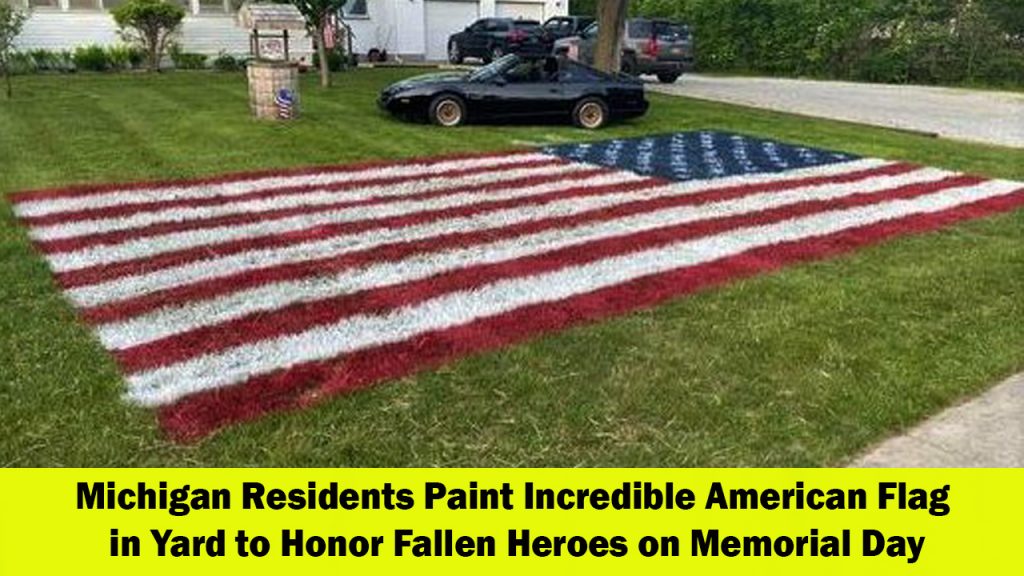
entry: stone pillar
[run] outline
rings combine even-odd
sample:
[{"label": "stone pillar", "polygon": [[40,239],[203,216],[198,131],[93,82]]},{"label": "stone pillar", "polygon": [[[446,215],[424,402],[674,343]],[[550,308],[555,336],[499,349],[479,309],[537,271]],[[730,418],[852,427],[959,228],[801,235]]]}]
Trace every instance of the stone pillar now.
[{"label": "stone pillar", "polygon": [[257,118],[266,119],[278,119],[278,107],[275,99],[281,89],[288,89],[294,97],[292,117],[296,117],[299,111],[298,74],[298,67],[297,63],[273,61],[254,61],[249,62],[247,70],[248,74],[249,98],[251,111]]}]

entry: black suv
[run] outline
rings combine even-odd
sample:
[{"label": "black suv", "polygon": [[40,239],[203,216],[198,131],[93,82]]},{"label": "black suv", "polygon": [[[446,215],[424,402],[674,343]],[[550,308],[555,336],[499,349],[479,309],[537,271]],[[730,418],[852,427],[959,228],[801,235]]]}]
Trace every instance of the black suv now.
[{"label": "black suv", "polygon": [[577,16],[556,16],[545,21],[543,25],[544,30],[555,40],[567,37],[580,35],[586,28],[595,22],[595,17]]},{"label": "black suv", "polygon": [[450,36],[448,43],[448,57],[451,64],[461,64],[465,58],[472,57],[479,58],[488,63],[507,54],[516,54],[522,56],[545,56],[551,52],[554,39],[548,35],[536,20],[516,20],[509,18],[483,18],[475,22],[464,30]]}]

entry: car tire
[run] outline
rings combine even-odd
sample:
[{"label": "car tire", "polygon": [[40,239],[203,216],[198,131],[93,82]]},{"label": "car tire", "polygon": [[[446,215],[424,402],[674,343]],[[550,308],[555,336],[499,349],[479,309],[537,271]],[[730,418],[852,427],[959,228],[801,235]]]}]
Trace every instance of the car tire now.
[{"label": "car tire", "polygon": [[449,43],[448,50],[448,59],[450,64],[457,65],[464,63],[464,57],[459,47],[457,42],[453,41]]},{"label": "car tire", "polygon": [[579,101],[574,108],[572,114],[573,123],[578,127],[589,130],[595,130],[604,126],[607,122],[609,118],[609,112],[608,107],[602,99],[597,97],[588,97]]},{"label": "car tire", "polygon": [[661,73],[657,75],[659,82],[667,84],[671,84],[675,82],[681,75],[677,73]]},{"label": "car tire", "polygon": [[462,99],[453,94],[443,94],[436,97],[432,100],[428,109],[428,115],[430,122],[436,125],[444,127],[453,127],[461,125],[466,121],[467,111],[465,103]]},{"label": "car tire", "polygon": [[495,44],[489,49],[488,55],[489,61],[493,61],[501,58],[506,55],[505,49],[499,44]]}]

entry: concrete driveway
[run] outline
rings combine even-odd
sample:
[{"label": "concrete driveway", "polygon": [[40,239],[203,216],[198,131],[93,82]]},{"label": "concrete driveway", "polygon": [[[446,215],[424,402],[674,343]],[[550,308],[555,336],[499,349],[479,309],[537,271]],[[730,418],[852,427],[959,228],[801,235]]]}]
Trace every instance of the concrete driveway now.
[{"label": "concrete driveway", "polygon": [[927,133],[947,138],[1013,147],[1024,147],[1024,93],[985,91],[946,88],[764,78],[706,76],[694,74],[684,76],[673,85],[649,84],[652,91],[813,116]]}]

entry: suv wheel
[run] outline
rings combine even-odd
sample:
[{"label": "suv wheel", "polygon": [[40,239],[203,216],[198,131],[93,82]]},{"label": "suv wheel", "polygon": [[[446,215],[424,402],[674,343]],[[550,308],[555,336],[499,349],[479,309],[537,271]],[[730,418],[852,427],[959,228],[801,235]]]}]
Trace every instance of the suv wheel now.
[{"label": "suv wheel", "polygon": [[595,97],[588,97],[579,101],[574,108],[572,115],[573,122],[578,127],[590,130],[595,130],[600,128],[606,124],[608,119],[609,114],[608,107],[602,99]]},{"label": "suv wheel", "polygon": [[681,75],[677,73],[661,73],[656,76],[660,82],[668,84],[674,83]]},{"label": "suv wheel", "polygon": [[505,49],[500,45],[497,44],[491,47],[489,54],[489,57],[491,61],[499,59],[506,54]]},{"label": "suv wheel", "polygon": [[462,64],[464,60],[463,56],[457,42],[453,41],[449,43],[448,52],[448,59],[451,64]]},{"label": "suv wheel", "polygon": [[445,127],[454,127],[463,124],[466,118],[466,107],[462,99],[457,96],[450,94],[442,94],[434,99],[431,103],[428,109],[428,115],[431,122],[437,125]]}]

